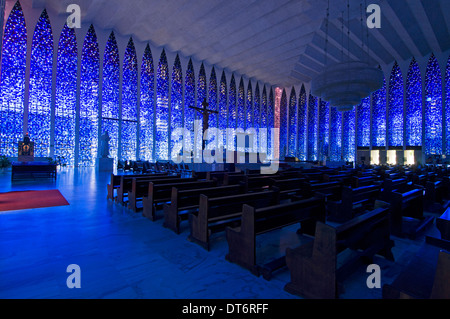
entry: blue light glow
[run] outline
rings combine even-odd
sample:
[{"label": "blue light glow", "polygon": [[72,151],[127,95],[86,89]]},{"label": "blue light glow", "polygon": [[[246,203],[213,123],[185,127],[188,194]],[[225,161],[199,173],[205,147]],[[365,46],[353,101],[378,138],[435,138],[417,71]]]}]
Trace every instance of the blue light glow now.
[{"label": "blue light glow", "polygon": [[79,134],[79,145],[78,166],[94,166],[98,151],[98,136],[99,114],[99,106],[100,56],[96,33],[94,27],[91,25],[85,37],[82,50],[81,62],[80,97],[80,111]]},{"label": "blue light glow", "polygon": [[406,136],[406,146],[422,146],[422,102],[422,81],[421,72],[418,64],[414,58],[410,65],[406,82],[406,114],[405,118]]},{"label": "blue light glow", "polygon": [[445,107],[446,113],[446,155],[450,154],[450,56],[447,62],[445,82],[446,94],[446,103]]},{"label": "blue light glow", "polygon": [[267,141],[268,135],[268,130],[269,132],[270,128],[268,125],[268,113],[267,115],[268,103],[266,85],[265,87],[264,85],[261,99],[260,120],[260,128],[265,130],[260,131],[260,137],[261,137],[259,141],[260,147],[260,153],[268,155],[267,151],[268,139]]},{"label": "blue light glow", "polygon": [[304,86],[302,84],[301,90],[299,95],[298,110],[298,126],[297,149],[297,158],[302,161],[307,161],[307,135],[308,131],[307,118],[307,96],[306,91]]},{"label": "blue light glow", "polygon": [[141,74],[140,103],[140,159],[153,162],[154,160],[153,152],[154,144],[154,119],[155,115],[154,108],[154,64],[150,46],[147,44],[143,57],[142,62]]},{"label": "blue light glow", "polygon": [[287,147],[288,143],[287,139],[288,137],[287,132],[288,134],[288,107],[287,94],[285,89],[284,88],[281,95],[280,106],[280,158],[283,160],[287,153]]},{"label": "blue light glow", "polygon": [[[218,111],[217,106],[217,77],[215,72],[215,68],[213,67],[210,75],[210,79],[208,89],[209,87],[208,101],[210,110]],[[209,116],[208,127],[212,129],[217,127],[218,114],[211,113]],[[212,149],[216,148],[219,142],[213,138],[212,132],[209,132],[208,139],[207,144],[208,142],[207,148]]]},{"label": "blue light glow", "polygon": [[186,130],[190,132],[190,140],[186,138],[183,140],[184,144],[184,149],[193,151],[194,143],[194,129],[195,111],[191,108],[196,106],[195,96],[196,84],[195,73],[192,61],[190,58],[188,65],[186,73],[185,87],[184,108],[184,126]]},{"label": "blue light glow", "polygon": [[[170,114],[171,120],[171,132],[174,132],[175,130],[183,128],[183,74],[180,59],[177,53],[173,67],[171,81],[171,110]],[[170,153],[171,157],[178,155],[181,155],[181,148],[177,149],[173,149],[178,141],[173,139],[171,134],[170,141]]]},{"label": "blue light glow", "polygon": [[249,80],[247,88],[246,103],[245,107],[246,111],[246,117],[245,124],[244,128],[245,130],[252,127],[253,125],[253,93],[252,84],[250,80]]},{"label": "blue light glow", "polygon": [[169,122],[169,75],[168,64],[165,50],[163,50],[160,57],[157,73],[156,110],[156,160],[169,160]]},{"label": "blue light glow", "polygon": [[442,134],[443,117],[442,110],[443,112],[442,103],[442,76],[438,61],[434,55],[431,55],[426,71],[425,91],[427,101],[425,105],[425,154],[428,155],[434,154],[438,155],[442,154],[442,149],[443,145]]},{"label": "blue light glow", "polygon": [[395,147],[399,147],[403,146],[403,104],[403,96],[404,92],[403,77],[400,68],[396,62],[392,70],[389,85],[389,96],[388,119],[388,146]]},{"label": "blue light glow", "polygon": [[371,127],[370,123],[371,111],[371,98],[370,96],[362,100],[361,104],[357,106],[356,110],[358,127],[357,128],[357,147],[370,147],[370,131]]},{"label": "blue light glow", "polygon": [[54,153],[55,157],[59,157],[62,163],[71,166],[75,166],[75,132],[76,110],[77,103],[76,99],[77,85],[77,72],[78,64],[77,41],[74,29],[65,25],[61,33],[58,49],[57,58],[56,85],[55,120],[55,143]]},{"label": "blue light glow", "polygon": [[307,148],[308,146],[308,161],[318,161],[318,99],[310,94],[309,96],[308,109],[308,143]]},{"label": "blue light glow", "polygon": [[[228,126],[230,130],[230,134],[235,134],[237,126],[237,106],[236,102],[237,98],[237,91],[235,78],[233,73],[231,80],[230,85],[228,105]],[[236,139],[227,137],[227,150],[232,151],[236,151]]]},{"label": "blue light glow", "polygon": [[296,149],[297,127],[297,96],[296,91],[294,87],[292,87],[289,100],[289,105],[288,114],[289,120],[288,131],[288,135],[287,140],[288,138],[287,156],[292,157],[296,157]]},{"label": "blue light glow", "polygon": [[130,38],[125,52],[123,64],[122,96],[122,111],[121,136],[121,159],[135,161],[137,153],[137,139],[138,117],[137,108],[138,98],[137,94],[138,72],[136,50],[132,38]]},{"label": "blue light glow", "polygon": [[355,129],[356,131],[355,122],[355,110],[347,111],[342,114],[343,120],[343,139],[342,143],[343,153],[343,160],[347,162],[354,162],[356,153],[356,142]]},{"label": "blue light glow", "polygon": [[274,110],[275,106],[274,97],[274,93],[272,88],[270,88],[269,99],[268,98],[267,109],[267,125],[268,131],[267,129],[268,138],[267,136],[268,146],[268,159],[274,160],[276,155],[274,152],[275,143],[275,138],[272,133],[272,129],[276,128],[275,127],[275,112]]},{"label": "blue light glow", "polygon": [[219,93],[219,102],[218,106],[219,110],[218,121],[218,128],[223,131],[223,139],[219,140],[218,147],[226,147],[226,132],[228,117],[228,106],[227,99],[228,93],[226,76],[223,70],[220,82]]},{"label": "blue light glow", "polygon": [[342,112],[338,111],[336,107],[331,107],[330,110],[330,161],[342,161],[342,116],[343,116]]},{"label": "blue light glow", "polygon": [[29,93],[28,126],[28,132],[31,140],[35,142],[34,153],[36,157],[50,157],[50,143],[52,103],[52,84],[53,62],[53,39],[52,30],[46,10],[44,10],[38,20],[34,33],[32,42],[31,53]]},{"label": "blue light glow", "polygon": [[378,147],[382,147],[386,146],[386,81],[384,80],[382,88],[377,91],[373,93],[372,122],[371,126],[372,128],[372,146]]},{"label": "blue light glow", "polygon": [[109,152],[111,158],[118,160],[119,127],[119,83],[120,65],[119,52],[114,33],[113,31],[110,35],[106,45],[103,63],[103,75],[102,98],[102,135],[107,132],[110,138],[109,147],[110,147]]},{"label": "blue light glow", "polygon": [[330,115],[329,111],[330,107],[329,108],[329,103],[324,101],[320,100],[319,105],[319,121],[318,144],[319,142],[318,149],[318,159],[323,160],[326,156],[328,159],[329,148],[329,144],[330,124],[329,119]]}]

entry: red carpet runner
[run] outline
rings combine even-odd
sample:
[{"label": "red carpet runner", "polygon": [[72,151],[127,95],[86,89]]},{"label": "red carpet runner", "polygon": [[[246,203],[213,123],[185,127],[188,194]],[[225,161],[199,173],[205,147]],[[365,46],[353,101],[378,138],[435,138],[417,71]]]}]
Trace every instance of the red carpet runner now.
[{"label": "red carpet runner", "polygon": [[64,206],[70,205],[67,201],[58,190],[47,190],[43,191],[24,191],[18,192],[0,193],[0,211],[7,211],[28,209],[49,207]]}]

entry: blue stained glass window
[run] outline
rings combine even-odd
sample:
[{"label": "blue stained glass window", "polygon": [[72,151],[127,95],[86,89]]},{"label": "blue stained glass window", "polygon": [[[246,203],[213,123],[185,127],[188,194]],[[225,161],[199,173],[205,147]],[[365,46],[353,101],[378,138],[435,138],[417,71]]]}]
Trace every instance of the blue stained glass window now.
[{"label": "blue stained glass window", "polygon": [[343,160],[349,162],[354,162],[355,160],[356,151],[355,120],[355,110],[350,111],[343,112],[343,139],[342,143],[343,151]]},{"label": "blue stained glass window", "polygon": [[[236,129],[237,133],[243,133],[244,131],[246,118],[245,114],[245,92],[243,79],[241,78],[238,91],[237,94],[237,108],[236,106],[237,114],[237,122]],[[244,150],[246,149],[238,148],[237,148],[237,151],[242,152],[246,151]]]},{"label": "blue stained glass window", "polygon": [[309,98],[308,107],[308,160],[313,161],[318,161],[318,99],[310,94]]},{"label": "blue stained glass window", "polygon": [[[175,130],[183,128],[183,74],[180,59],[177,53],[173,67],[171,81],[171,110],[170,114],[171,118],[171,132],[174,132]],[[177,149],[174,148],[178,140],[174,140],[172,135],[171,137],[170,150],[171,157],[173,158],[178,155],[181,155],[181,147]]]},{"label": "blue stained glass window", "polygon": [[34,153],[36,157],[49,157],[50,153],[51,114],[52,94],[53,53],[53,38],[51,26],[46,10],[44,10],[38,20],[33,37],[31,51],[30,74],[29,99],[28,124],[28,130],[30,138],[35,144]]},{"label": "blue stained glass window", "polygon": [[426,95],[425,112],[425,154],[429,155],[434,154],[442,154],[442,124],[443,126],[442,119],[442,76],[438,61],[433,54],[430,58],[426,71],[425,88]]},{"label": "blue stained glass window", "polygon": [[75,166],[75,127],[77,102],[76,98],[77,86],[78,55],[77,48],[77,42],[74,28],[69,28],[66,24],[61,33],[58,49],[57,58],[56,85],[55,122],[55,146],[54,153],[55,157],[59,157],[62,163],[71,166]]},{"label": "blue stained glass window", "polygon": [[219,93],[218,112],[219,110],[218,121],[218,127],[223,133],[223,139],[219,141],[218,147],[226,147],[226,132],[228,116],[228,112],[227,95],[228,97],[227,82],[225,73],[223,70],[220,82]]},{"label": "blue stained glass window", "polygon": [[26,67],[27,45],[27,33],[24,15],[19,1],[17,1],[12,10],[6,22],[2,49],[1,86],[0,133],[0,154],[11,157],[17,156],[17,145],[18,141],[23,139],[24,106],[25,73]]},{"label": "blue stained glass window", "polygon": [[[229,102],[228,111],[228,127],[230,132],[229,133],[234,135],[237,127],[237,106],[236,102],[237,98],[237,91],[235,79],[234,75],[233,74],[230,82],[229,99],[228,104]],[[235,151],[236,149],[236,140],[235,138],[227,137],[227,150],[231,151]]]},{"label": "blue stained glass window", "polygon": [[136,50],[132,38],[130,38],[125,52],[123,64],[122,96],[122,112],[121,141],[121,160],[136,160],[137,146],[137,125],[138,117],[137,108],[138,98],[137,94],[138,72],[137,59]]},{"label": "blue stained glass window", "polygon": [[325,156],[328,158],[329,138],[330,125],[329,120],[330,116],[329,111],[329,103],[321,100],[319,102],[319,130],[318,134],[319,138],[319,143],[318,147],[319,151],[318,158],[319,160],[323,160]]},{"label": "blue stained glass window", "polygon": [[245,125],[244,129],[247,129],[253,127],[253,91],[251,81],[249,81],[247,88],[246,104],[245,109],[246,107],[246,116]]},{"label": "blue stained glass window", "polygon": [[160,57],[157,74],[156,109],[156,160],[169,160],[169,151],[168,147],[169,139],[169,101],[169,72],[167,59],[165,50],[163,50]]},{"label": "blue stained glass window", "polygon": [[267,91],[265,86],[264,85],[261,99],[260,120],[260,137],[259,141],[260,151],[261,154],[268,154],[267,151],[268,151],[267,146],[268,142],[267,137],[268,139],[268,132],[270,129],[270,127],[268,127],[268,113],[267,115],[268,104]]},{"label": "blue stained glass window", "polygon": [[[211,71],[209,84],[208,89],[209,87],[208,101],[209,105],[208,109],[218,111],[217,106],[218,108],[217,97],[217,78],[214,66]],[[218,114],[211,113],[209,116],[208,126],[212,129],[217,127]],[[210,135],[208,135],[208,149],[212,149],[218,146],[218,141],[213,138],[210,131]]]},{"label": "blue stained glass window", "polygon": [[272,88],[271,88],[269,93],[269,97],[267,105],[267,118],[268,150],[268,159],[275,160],[276,160],[275,147],[276,142],[275,139],[276,137],[274,136],[272,131],[275,127],[275,108],[274,93]]},{"label": "blue stained glass window", "polygon": [[343,112],[338,111],[336,107],[331,107],[330,110],[330,161],[342,161],[342,120]]},{"label": "blue stained glass window", "polygon": [[259,137],[259,133],[261,117],[261,98],[259,84],[258,82],[255,89],[254,97],[253,114],[253,125],[255,137],[254,140],[254,152],[259,152],[259,146],[260,142]]},{"label": "blue stained glass window", "polygon": [[445,81],[446,81],[445,85],[446,91],[446,129],[447,133],[446,138],[446,153],[450,155],[450,57],[448,58],[446,69],[446,77]]},{"label": "blue stained glass window", "polygon": [[[207,98],[207,80],[205,68],[202,62],[200,69],[198,77],[197,90],[197,107],[202,108],[203,101]],[[203,139],[203,116],[199,112],[195,112],[195,117],[198,122],[197,126],[198,132],[194,132],[197,134],[197,139],[195,142],[195,157],[200,159],[202,155]]]},{"label": "blue stained glass window", "polygon": [[384,79],[382,88],[377,91],[373,94],[372,121],[372,146],[377,147],[382,147],[386,146],[386,83]]},{"label": "blue stained glass window", "polygon": [[193,151],[194,143],[194,130],[195,110],[191,108],[196,106],[195,96],[196,84],[195,73],[192,61],[190,58],[188,65],[186,73],[185,87],[184,110],[184,121],[185,129],[190,132],[190,142],[186,139],[183,140],[185,149]]},{"label": "blue stained glass window", "polygon": [[418,64],[414,58],[410,65],[406,81],[406,114],[405,118],[406,136],[406,146],[422,146],[422,125],[423,127],[422,118],[422,81],[421,72]]},{"label": "blue stained glass window", "polygon": [[142,60],[141,75],[140,98],[140,159],[147,161],[154,161],[153,151],[154,143],[154,118],[155,114],[154,109],[154,65],[152,53],[149,45],[147,44]]},{"label": "blue stained glass window", "polygon": [[288,139],[287,141],[288,135],[288,107],[287,94],[285,89],[284,88],[281,95],[280,106],[280,158],[282,159],[287,155]]},{"label": "blue stained glass window", "polygon": [[302,161],[307,161],[307,145],[306,141],[307,137],[307,96],[306,91],[304,86],[302,84],[301,90],[299,95],[298,110],[298,126],[297,149],[297,158]]},{"label": "blue stained glass window", "polygon": [[297,119],[298,114],[297,109],[297,95],[294,86],[291,90],[289,101],[288,120],[288,149],[287,156],[292,157],[296,157],[296,148],[297,128],[298,128]]},{"label": "blue stained glass window", "polygon": [[94,166],[98,151],[98,134],[99,112],[99,104],[100,56],[97,38],[94,27],[91,25],[85,37],[82,50],[81,63],[80,94],[79,146],[78,166]]},{"label": "blue stained glass window", "polygon": [[371,100],[370,96],[361,100],[361,104],[357,106],[356,111],[357,121],[358,125],[357,130],[358,130],[357,139],[358,137],[357,144],[358,147],[370,147],[370,126],[371,104]]},{"label": "blue stained glass window", "polygon": [[237,104],[236,108],[237,116],[237,123],[236,128],[238,129],[242,129],[242,131],[245,127],[245,92],[243,79],[241,78],[237,94]]},{"label": "blue stained glass window", "polygon": [[105,48],[103,63],[103,75],[102,98],[102,134],[107,133],[110,138],[109,147],[110,145],[109,151],[110,157],[118,161],[119,126],[119,83],[120,67],[119,52],[114,33],[113,31],[110,35]]},{"label": "blue stained glass window", "polygon": [[404,95],[403,77],[400,68],[396,62],[391,73],[390,81],[389,86],[389,97],[388,120],[388,146],[395,147],[399,147],[403,146],[403,111],[403,93]]}]

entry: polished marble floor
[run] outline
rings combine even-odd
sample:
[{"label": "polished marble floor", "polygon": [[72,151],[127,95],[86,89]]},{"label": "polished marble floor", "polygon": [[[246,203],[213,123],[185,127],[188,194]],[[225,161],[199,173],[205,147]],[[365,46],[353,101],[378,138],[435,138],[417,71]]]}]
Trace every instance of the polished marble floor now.
[{"label": "polished marble floor", "polygon": [[[289,279],[289,270],[282,270],[276,273],[271,281],[256,277],[246,270],[225,260],[227,245],[224,233],[214,234],[210,253],[187,240],[188,232],[186,223],[181,234],[177,235],[162,226],[162,219],[152,222],[106,199],[106,188],[110,175],[106,173],[99,173],[92,169],[63,169],[56,180],[19,181],[11,183],[10,172],[0,172],[0,192],[28,190],[59,189],[70,204],[69,206],[6,212],[0,212],[0,298],[29,299],[116,299],[300,299],[282,290]],[[382,283],[390,283],[423,244],[423,237],[413,241],[394,237],[396,245],[393,250],[396,260],[395,264],[378,257],[374,259],[382,268]],[[289,228],[264,236],[258,241],[259,261],[265,256],[275,256],[281,253],[289,246],[294,246],[311,239],[295,235],[295,229]],[[345,291],[340,295],[341,299],[381,299],[381,289],[369,289],[366,284],[367,274],[364,268],[360,268],[344,282]],[[68,289],[66,282],[70,274],[66,270],[70,264],[79,265],[81,272],[81,289]]]}]

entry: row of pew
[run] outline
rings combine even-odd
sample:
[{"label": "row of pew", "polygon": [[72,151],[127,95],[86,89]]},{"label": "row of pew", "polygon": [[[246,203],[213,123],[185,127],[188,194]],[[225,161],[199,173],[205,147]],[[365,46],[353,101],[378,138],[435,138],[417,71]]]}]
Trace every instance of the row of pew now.
[{"label": "row of pew", "polygon": [[[434,174],[427,174],[426,180],[421,179],[424,171],[409,171],[379,167],[368,169],[355,169],[347,167],[336,169],[319,167],[311,169],[286,168],[273,175],[262,175],[258,170],[207,172],[191,171],[183,176],[177,171],[154,172],[145,174],[111,175],[111,181],[108,185],[108,199],[125,206],[133,212],[139,212],[152,221],[163,218],[163,226],[178,234],[189,229],[188,239],[208,250],[213,249],[212,234],[220,233],[226,237],[228,245],[226,259],[247,269],[253,274],[270,280],[276,270],[288,267],[292,280],[284,287],[287,292],[309,298],[335,298],[339,296],[338,283],[348,276],[350,267],[338,267],[337,259],[340,253],[347,249],[357,252],[358,260],[371,260],[376,254],[394,262],[392,251],[394,242],[390,236],[415,237],[433,223],[435,216],[424,216],[424,210],[431,201],[438,212],[437,206],[443,206],[449,192],[446,182],[441,183]],[[301,227],[296,232],[314,239],[307,245],[288,248],[285,255],[264,264],[257,263],[256,240],[257,236],[297,224]],[[435,195],[431,196],[431,186],[427,182],[434,183]]]}]

